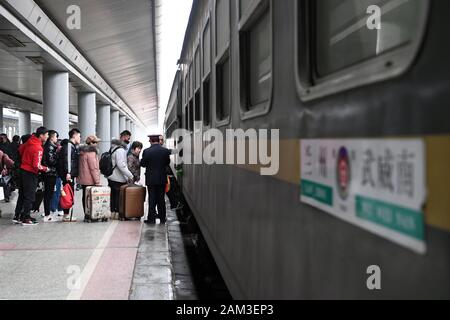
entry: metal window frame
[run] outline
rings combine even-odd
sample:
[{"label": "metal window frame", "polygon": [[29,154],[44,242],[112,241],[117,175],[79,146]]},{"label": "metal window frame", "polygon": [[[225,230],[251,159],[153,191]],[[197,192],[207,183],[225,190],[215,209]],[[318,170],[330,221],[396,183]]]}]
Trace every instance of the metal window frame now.
[{"label": "metal window frame", "polygon": [[[202,83],[211,75],[212,71],[212,56],[213,58],[212,34],[211,30],[212,30],[210,14],[208,17],[202,29],[201,46],[201,56],[202,66],[201,79]],[[204,40],[206,29],[206,28],[209,24],[210,36],[209,35],[210,40],[210,53],[209,66],[209,70],[206,75],[205,73],[204,66],[205,55],[204,54],[205,50],[204,45]]]},{"label": "metal window frame", "polygon": [[[195,101],[194,96],[192,96],[189,101],[187,108],[188,114],[188,127],[187,131],[191,134],[194,132],[195,122]],[[191,119],[191,112],[193,116]]]},{"label": "metal window frame", "polygon": [[425,37],[430,9],[430,0],[420,0],[421,7],[418,22],[418,32],[412,41],[404,45],[399,46],[367,60],[353,64],[331,74],[326,76],[314,79],[313,73],[316,65],[315,44],[316,35],[313,33],[314,29],[315,17],[312,17],[312,0],[299,0],[295,2],[294,18],[295,24],[295,52],[294,59],[297,91],[301,100],[305,102],[321,98],[398,77],[407,72],[411,67],[418,56]]},{"label": "metal window frame", "polygon": [[[201,48],[200,41],[199,41],[196,46],[194,50],[193,58],[194,72],[194,93],[201,88],[202,74],[202,65]],[[198,53],[198,60],[199,66],[197,66],[196,56]],[[199,77],[197,80],[197,67],[199,68],[198,73],[199,71]],[[197,82],[198,80],[198,84],[197,86]]]},{"label": "metal window frame", "polygon": [[[202,103],[201,108],[202,106],[202,124],[204,129],[207,130],[211,128],[212,126],[213,119],[212,110],[212,79],[211,72],[203,79],[202,84],[201,99]],[[204,105],[205,101],[205,88],[204,86],[206,82],[209,82],[209,118],[208,120],[209,122],[206,126],[205,121],[204,114],[205,109]]]},{"label": "metal window frame", "polygon": [[[217,0],[215,0],[214,3],[214,58],[214,80],[213,78],[215,89],[214,114],[215,126],[218,128],[230,125],[231,121],[232,105],[232,67],[231,44],[231,2],[228,0],[227,1],[229,5],[229,38],[225,46],[218,52],[217,37]],[[230,104],[229,109],[229,113],[228,117],[220,120],[217,116],[217,100],[218,96],[217,91],[217,68],[222,65],[225,59],[229,59],[230,68],[229,87],[230,87],[229,98]]]},{"label": "metal window frame", "polygon": [[[238,93],[240,108],[240,116],[242,121],[248,120],[267,115],[271,110],[273,102],[274,78],[274,19],[273,0],[253,0],[244,12],[241,12],[239,4],[241,0],[236,0],[236,3],[239,20],[238,27],[239,56],[238,61],[238,70],[239,78]],[[247,104],[249,91],[247,82],[248,66],[243,64],[247,58],[242,56],[242,52],[247,48],[242,48],[242,38],[262,16],[267,13],[269,13],[271,58],[271,74],[269,98],[265,101],[253,106]]]},{"label": "metal window frame", "polygon": [[[222,58],[218,59],[215,65],[215,82],[214,84],[216,88],[215,97],[215,113],[216,127],[221,127],[229,125],[231,123],[232,101],[232,67],[231,50],[229,49],[224,52]],[[229,62],[229,89],[230,87],[229,94],[229,99],[230,103],[229,108],[229,115],[223,119],[219,119],[217,113],[217,103],[219,95],[218,94],[218,68],[223,68],[224,63],[227,59]]]},{"label": "metal window frame", "polygon": [[185,106],[186,106],[188,99],[188,76],[189,76],[187,72],[186,72],[184,77],[184,81],[183,85],[184,89],[183,96],[183,101],[182,105]]},{"label": "metal window frame", "polygon": [[189,100],[193,98],[193,94],[195,90],[194,88],[195,84],[195,66],[194,59],[191,60],[188,70],[189,88]]},{"label": "metal window frame", "polygon": [[[212,117],[212,84],[212,75],[213,63],[212,65],[213,57],[213,52],[212,29],[212,23],[211,14],[209,11],[202,29],[201,44],[202,71],[201,74],[201,99],[202,121],[203,129],[207,130],[211,128],[213,120]],[[207,81],[209,82],[209,94],[210,98],[209,105],[209,124],[205,126],[204,111],[205,110],[204,103],[204,90],[205,90],[204,86]],[[205,75],[204,61],[205,63],[205,48],[204,41],[206,29],[209,25],[209,40],[210,44],[209,53],[209,70]]]},{"label": "metal window frame", "polygon": [[[193,104],[193,128],[192,132],[196,133],[201,132],[202,129],[195,126],[197,116],[196,107],[198,102],[200,110],[202,110],[202,101],[201,97],[202,93],[202,72],[203,68],[202,67],[203,63],[202,54],[202,41],[200,32],[197,32],[196,39],[194,43],[193,56],[192,60],[193,60],[192,64],[194,68],[193,80],[194,84],[192,96]],[[202,111],[200,113],[200,120],[202,123]],[[197,101],[197,94],[200,96],[199,101]],[[198,74],[199,76],[197,80],[197,67],[198,69]],[[198,61],[195,59],[198,53]],[[196,84],[198,80],[198,85]]]},{"label": "metal window frame", "polygon": [[215,59],[216,61],[221,59],[226,53],[229,49],[231,44],[231,4],[229,0],[227,1],[229,5],[229,26],[228,24],[229,32],[229,37],[223,48],[218,48],[217,38],[217,29],[218,31],[217,24],[217,18],[218,14],[217,9],[218,11],[217,2],[220,0],[215,0],[214,3],[214,15],[215,21],[214,19],[215,24],[214,35],[215,41],[214,45]]}]

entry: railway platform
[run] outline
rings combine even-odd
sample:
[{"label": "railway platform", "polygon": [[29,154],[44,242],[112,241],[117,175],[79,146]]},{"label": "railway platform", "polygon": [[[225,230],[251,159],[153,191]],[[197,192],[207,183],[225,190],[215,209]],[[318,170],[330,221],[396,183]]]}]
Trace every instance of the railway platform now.
[{"label": "railway platform", "polygon": [[83,222],[83,214],[81,202],[81,192],[77,192],[76,199],[75,213],[78,219],[77,223],[43,223],[39,213],[36,217],[41,224],[32,227],[16,226],[11,221],[17,195],[13,196],[11,203],[0,203],[2,214],[0,220],[0,300],[170,300],[174,299],[174,285],[168,236],[167,231],[171,224],[176,224],[176,217],[172,212],[167,225],[147,225],[141,222],[125,222],[111,221],[107,223],[97,223],[87,224]]}]

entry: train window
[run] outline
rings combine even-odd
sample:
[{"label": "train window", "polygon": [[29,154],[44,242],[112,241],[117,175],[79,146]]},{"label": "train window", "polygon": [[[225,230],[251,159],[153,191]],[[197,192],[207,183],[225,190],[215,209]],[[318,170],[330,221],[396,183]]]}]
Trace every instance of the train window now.
[{"label": "train window", "polygon": [[242,48],[241,57],[243,60],[244,67],[242,71],[248,96],[246,103],[248,109],[251,109],[268,100],[270,96],[270,88],[272,77],[272,65],[271,60],[272,54],[271,49],[271,43],[267,39],[270,34],[269,15],[268,10],[256,24],[249,29],[242,37]]},{"label": "train window", "polygon": [[194,77],[195,73],[194,66],[192,63],[191,66],[189,70],[189,97],[191,98],[193,97],[194,87],[195,86]]},{"label": "train window", "polygon": [[188,130],[192,132],[194,129],[194,102],[192,98],[189,103],[189,123]]},{"label": "train window", "polygon": [[197,122],[201,122],[202,120],[201,115],[201,101],[200,90],[197,90],[196,94],[195,95],[195,121]]},{"label": "train window", "polygon": [[184,129],[189,130],[189,105],[186,105],[185,109],[184,120]]},{"label": "train window", "polygon": [[196,126],[195,126],[197,122],[201,121],[200,104],[201,104],[200,95],[201,72],[200,51],[199,46],[197,46],[194,56],[195,65],[194,84],[194,110],[193,119],[192,130],[196,130]]},{"label": "train window", "polygon": [[247,11],[254,0],[239,0],[239,18],[242,19]]},{"label": "train window", "polygon": [[241,10],[246,7],[249,11],[241,12],[241,17],[245,15],[245,19],[241,19],[239,35],[240,51],[240,96],[244,119],[265,114],[269,111],[272,92],[272,26],[270,1],[257,1],[253,0],[252,2],[246,1],[239,1]]},{"label": "train window", "polygon": [[183,101],[183,105],[186,105],[188,100],[188,94],[189,90],[188,85],[188,76],[187,73],[184,81],[184,88],[183,99],[184,97]]},{"label": "train window", "polygon": [[215,24],[216,28],[215,32],[216,36],[215,56],[216,84],[216,117],[219,126],[227,124],[229,122],[231,110],[231,74],[230,51],[230,0],[216,0],[216,5]]},{"label": "train window", "polygon": [[203,76],[207,76],[210,73],[211,69],[211,35],[210,24],[208,20],[203,33]]},{"label": "train window", "polygon": [[217,0],[216,3],[216,50],[217,56],[221,56],[221,53],[225,51],[228,48],[230,40],[230,0]]},{"label": "train window", "polygon": [[210,20],[208,20],[204,28],[202,41],[203,51],[203,80],[202,103],[202,111],[203,125],[208,128],[211,124],[211,75],[210,77],[211,69],[211,33]]},{"label": "train window", "polygon": [[[303,101],[350,89],[363,85],[383,80],[397,76],[403,73],[410,67],[418,53],[425,32],[426,20],[428,15],[429,1],[403,0],[323,0],[319,1],[296,1],[297,9],[297,66],[298,74],[297,81]],[[310,49],[306,55],[304,48]],[[310,61],[314,62],[311,66]]]},{"label": "train window", "polygon": [[201,67],[200,56],[200,52],[199,48],[197,48],[195,54],[195,85],[194,89],[196,90],[200,87],[201,77],[201,73],[200,71]]},{"label": "train window", "polygon": [[191,89],[192,85],[190,84],[192,84],[191,79],[191,68],[188,69],[187,78],[187,101],[188,103],[191,96]]},{"label": "train window", "polygon": [[[328,75],[341,69],[379,55],[394,48],[401,46],[410,42],[417,32],[415,22],[420,14],[420,1],[414,0],[405,1],[393,0],[388,1],[360,0],[322,0],[316,2],[316,8],[317,72],[319,77]],[[370,30],[367,26],[367,8],[373,4],[383,5],[381,30],[374,28]]]},{"label": "train window", "polygon": [[211,91],[210,93],[211,88],[210,81],[210,77],[203,82],[203,123],[205,127],[210,126],[211,122]]},{"label": "train window", "polygon": [[217,90],[216,94],[217,98],[216,105],[216,116],[219,121],[224,121],[228,119],[230,115],[230,87],[231,83],[230,72],[230,60],[229,55],[226,55],[222,61],[217,64],[216,78],[217,84],[216,83]]}]

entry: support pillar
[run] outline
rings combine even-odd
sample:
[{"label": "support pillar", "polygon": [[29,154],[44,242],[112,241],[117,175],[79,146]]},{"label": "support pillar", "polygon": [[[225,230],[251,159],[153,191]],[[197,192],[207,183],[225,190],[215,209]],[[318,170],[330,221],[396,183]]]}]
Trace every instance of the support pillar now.
[{"label": "support pillar", "polygon": [[60,139],[68,138],[69,128],[69,74],[66,72],[43,72],[43,122],[45,127],[50,130],[56,130],[60,135]]},{"label": "support pillar", "polygon": [[111,112],[111,139],[119,139],[120,137],[120,112],[115,110]]},{"label": "support pillar", "polygon": [[4,129],[3,113],[3,107],[4,106],[0,105],[0,129],[1,133],[9,134]]},{"label": "support pillar", "polygon": [[18,112],[19,118],[19,135],[22,136],[28,134],[32,134],[31,129],[31,113],[28,111],[20,111]]},{"label": "support pillar", "polygon": [[110,109],[111,109],[110,105],[98,105],[97,108],[97,131],[99,139],[101,139],[99,146],[101,153],[107,152],[110,148],[111,142],[111,113]]},{"label": "support pillar", "polygon": [[120,115],[120,121],[119,119],[120,123],[119,125],[120,131],[119,129],[120,133],[121,133],[126,130],[126,117],[124,115]]},{"label": "support pillar", "polygon": [[96,122],[97,117],[96,102],[96,94],[88,92],[78,92],[78,125],[81,132],[82,138],[82,144],[88,136],[96,134]]}]

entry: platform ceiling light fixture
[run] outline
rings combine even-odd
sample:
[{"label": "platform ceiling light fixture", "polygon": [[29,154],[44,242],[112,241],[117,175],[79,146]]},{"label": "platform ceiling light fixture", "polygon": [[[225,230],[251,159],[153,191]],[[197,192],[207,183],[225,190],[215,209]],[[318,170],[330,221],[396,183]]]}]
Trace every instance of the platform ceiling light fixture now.
[{"label": "platform ceiling light fixture", "polygon": [[10,48],[14,48],[25,47],[26,45],[22,42],[12,35],[5,34],[1,34],[3,35],[0,35],[0,42]]},{"label": "platform ceiling light fixture", "polygon": [[37,65],[43,65],[47,62],[46,61],[43,57],[39,56],[27,56],[26,58],[28,59]]}]

